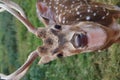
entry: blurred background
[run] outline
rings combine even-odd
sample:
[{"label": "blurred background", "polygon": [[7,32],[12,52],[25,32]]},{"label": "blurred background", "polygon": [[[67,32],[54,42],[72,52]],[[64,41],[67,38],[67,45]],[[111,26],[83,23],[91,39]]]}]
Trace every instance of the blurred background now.
[{"label": "blurred background", "polygon": [[[37,59],[33,64],[26,75],[21,79],[24,80],[120,80],[120,44],[114,44],[108,49],[101,52],[88,53],[80,54],[73,56],[65,58],[58,59],[54,61],[44,65],[37,65],[37,63],[40,58]],[[0,13],[0,73],[9,74],[16,70],[17,69],[23,64],[30,52],[31,52],[41,45],[42,45],[42,41],[35,36],[31,33],[27,31],[27,30],[22,23],[17,20],[17,19],[7,12],[2,12],[4,13]],[[39,27],[45,26],[38,20],[36,13],[36,0],[12,0],[21,6],[25,12],[28,18],[34,26]],[[117,2],[120,0],[97,0],[95,1],[103,2],[107,4],[111,4],[115,5],[119,3]]]}]

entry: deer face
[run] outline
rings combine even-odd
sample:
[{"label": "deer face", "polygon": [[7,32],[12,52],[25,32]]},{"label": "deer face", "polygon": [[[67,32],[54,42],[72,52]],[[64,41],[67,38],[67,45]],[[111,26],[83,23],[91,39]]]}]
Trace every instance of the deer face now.
[{"label": "deer face", "polygon": [[[51,26],[46,28],[42,28],[38,29],[38,33],[37,33],[38,35],[37,36],[41,38],[43,38],[43,46],[39,47],[38,50],[40,54],[39,55],[44,58],[42,61],[42,57],[40,63],[46,63],[57,58],[58,57],[64,57],[74,55],[78,53],[80,53],[92,51],[103,49],[105,46],[106,48],[106,44],[111,41],[108,37],[110,35],[113,35],[114,32],[111,31],[111,34],[108,33],[110,30],[107,28],[99,24],[91,22],[81,22],[75,25],[51,25]],[[48,62],[43,62],[46,61]]]},{"label": "deer face", "polygon": [[[89,0],[75,0],[73,1],[65,0],[62,2],[61,2],[58,0],[50,0],[52,1],[44,0],[38,0],[37,7],[37,11],[39,19],[44,23],[47,28],[45,29],[48,34],[48,38],[49,37],[50,35],[54,43],[53,47],[51,47],[51,51],[45,52],[44,53],[50,54],[49,56],[51,56],[51,60],[45,60],[48,59],[48,56],[42,61],[48,61],[48,62],[55,59],[59,54],[64,57],[73,55],[79,53],[85,52],[94,51],[101,49],[104,49],[109,46],[118,39],[115,37],[117,36],[113,37],[114,35],[118,35],[119,30],[115,18],[118,18],[120,13],[118,9],[117,11],[113,6],[107,6],[103,4],[95,3]],[[61,29],[56,29],[56,26],[54,25],[58,25],[60,28]],[[44,43],[44,48],[45,47],[47,47],[47,44]],[[47,41],[46,39],[44,39],[44,42]],[[43,50],[43,49],[40,48],[40,50]],[[50,55],[52,54],[56,54],[54,55]],[[116,25],[116,30],[115,28]],[[41,51],[39,52],[42,53]]]}]

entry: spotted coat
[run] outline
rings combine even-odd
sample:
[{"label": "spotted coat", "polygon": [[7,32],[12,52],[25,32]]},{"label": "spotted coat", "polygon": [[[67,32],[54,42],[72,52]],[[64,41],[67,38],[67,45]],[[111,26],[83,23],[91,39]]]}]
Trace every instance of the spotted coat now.
[{"label": "spotted coat", "polygon": [[[93,2],[90,0],[62,0],[64,1],[58,0],[38,0],[38,3],[41,3],[45,5],[53,12],[55,21],[58,24],[75,24],[80,21],[90,21],[97,22],[105,26],[106,26],[110,25],[113,21],[113,17],[118,13],[120,14],[120,10],[119,12],[115,10],[110,9],[110,7],[105,5],[106,4],[102,4],[94,2]],[[47,19],[50,19],[45,16],[47,15],[45,15],[41,12],[39,11],[40,15],[40,16],[44,17],[48,18]],[[39,6],[39,4],[37,5]],[[38,11],[39,9],[38,7]]]}]

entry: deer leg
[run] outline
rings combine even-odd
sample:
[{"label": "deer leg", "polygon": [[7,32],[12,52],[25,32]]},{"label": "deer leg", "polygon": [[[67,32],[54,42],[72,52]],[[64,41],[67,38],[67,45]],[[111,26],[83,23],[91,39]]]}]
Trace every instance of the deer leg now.
[{"label": "deer leg", "polygon": [[7,76],[1,74],[0,76],[0,80],[20,80],[26,73],[30,66],[33,62],[38,56],[38,52],[37,51],[33,51],[28,57],[28,59],[26,61],[21,67],[11,74]]},{"label": "deer leg", "polygon": [[[14,16],[25,25],[25,26],[28,30],[29,31],[36,35],[36,33],[37,29],[30,23],[28,19],[23,16],[25,14],[20,14],[24,12],[20,12],[22,11],[14,8],[13,7],[13,6],[16,7],[13,5],[12,5],[12,9],[10,5],[11,5],[10,3],[8,6],[8,2],[7,4],[1,3],[0,3],[0,8],[3,10],[1,11],[5,10],[12,14]],[[16,3],[12,3],[14,4]],[[0,0],[0,2],[1,2],[1,1]]]}]

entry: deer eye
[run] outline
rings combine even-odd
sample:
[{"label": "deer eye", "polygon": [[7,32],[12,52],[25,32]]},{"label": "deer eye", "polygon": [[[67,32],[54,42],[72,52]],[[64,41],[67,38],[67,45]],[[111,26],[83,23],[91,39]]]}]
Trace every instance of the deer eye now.
[{"label": "deer eye", "polygon": [[55,25],[55,27],[54,25],[55,29],[60,30],[62,29],[61,25]]}]

